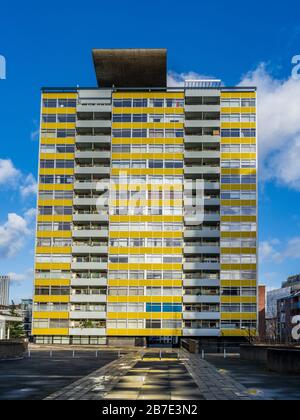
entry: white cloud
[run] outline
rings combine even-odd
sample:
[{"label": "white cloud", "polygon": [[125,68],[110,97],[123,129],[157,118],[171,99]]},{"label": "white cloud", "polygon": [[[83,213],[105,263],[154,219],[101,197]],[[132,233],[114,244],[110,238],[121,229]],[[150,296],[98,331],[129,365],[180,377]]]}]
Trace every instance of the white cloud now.
[{"label": "white cloud", "polygon": [[0,159],[0,185],[7,185],[11,186],[12,185],[16,185],[21,175],[20,171],[15,168],[11,160],[9,159]]},{"label": "white cloud", "polygon": [[17,273],[13,272],[7,273],[7,276],[9,276],[12,283],[21,283],[32,279],[33,275],[33,270],[34,269],[30,268],[23,273]]},{"label": "white cloud", "polygon": [[269,241],[262,241],[259,246],[259,256],[261,261],[270,261],[277,262],[280,260],[281,256],[279,252],[277,251],[276,246],[280,244],[280,242],[276,239]]},{"label": "white cloud", "polygon": [[281,242],[276,239],[269,241],[264,241],[260,243],[259,250],[260,261],[279,263],[282,263],[287,260],[295,260],[300,258],[300,237],[294,237],[290,239],[285,243]]},{"label": "white cloud", "polygon": [[20,186],[20,192],[22,197],[25,198],[26,198],[32,195],[36,195],[38,186],[37,182],[35,178],[32,174],[29,174]]},{"label": "white cloud", "polygon": [[300,155],[300,120],[299,116],[300,102],[300,80],[296,80],[291,77],[287,80],[278,80],[274,78],[268,73],[264,64],[260,64],[256,70],[247,74],[240,84],[243,86],[257,86],[258,90],[258,139],[260,164],[264,180],[274,180],[279,183],[294,189],[300,190],[300,167],[299,163]]},{"label": "white cloud", "polygon": [[14,213],[10,213],[7,220],[4,224],[0,225],[0,258],[7,258],[15,256],[21,250],[25,243],[26,238],[32,233],[29,227],[28,222],[25,218]]},{"label": "white cloud", "polygon": [[168,72],[167,83],[168,87],[180,87],[184,86],[184,82],[187,80],[192,80],[207,79],[212,78],[214,77],[204,76],[192,71],[185,73],[177,73],[173,71],[169,71],[171,72]]}]

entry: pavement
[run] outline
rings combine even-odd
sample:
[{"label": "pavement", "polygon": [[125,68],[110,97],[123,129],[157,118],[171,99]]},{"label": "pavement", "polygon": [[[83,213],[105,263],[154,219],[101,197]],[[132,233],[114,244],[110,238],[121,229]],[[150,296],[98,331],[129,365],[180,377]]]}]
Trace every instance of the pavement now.
[{"label": "pavement", "polygon": [[140,350],[135,353],[128,354],[59,391],[47,397],[47,400],[168,400],[250,400],[254,399],[243,385],[239,384],[230,375],[224,375],[206,361],[201,359],[199,355],[192,355],[183,350],[169,351]]},{"label": "pavement", "polygon": [[239,356],[229,356],[225,359],[219,355],[215,355],[211,356],[207,356],[207,361],[219,371],[223,372],[224,375],[229,375],[236,381],[246,387],[252,395],[256,395],[265,400],[300,400],[300,375],[285,375],[268,371],[264,365],[259,363],[251,362],[240,360]]},{"label": "pavement", "polygon": [[118,358],[117,352],[99,352],[97,359],[94,351],[92,352],[80,352],[75,353],[75,359],[70,351],[66,352],[62,351],[54,352],[52,357],[50,357],[49,351],[40,351],[32,353],[31,358],[25,358],[21,360],[7,361],[0,361],[0,400],[42,400],[50,394],[59,389],[63,388],[69,384],[74,382]]}]

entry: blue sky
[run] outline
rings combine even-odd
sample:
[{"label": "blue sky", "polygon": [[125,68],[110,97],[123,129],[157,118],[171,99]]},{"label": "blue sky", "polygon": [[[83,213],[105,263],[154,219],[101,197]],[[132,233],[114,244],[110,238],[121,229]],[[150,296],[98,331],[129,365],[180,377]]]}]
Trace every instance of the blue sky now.
[{"label": "blue sky", "polygon": [[33,0],[29,3],[22,2],[17,5],[7,2],[1,6],[0,27],[0,55],[5,56],[7,63],[7,80],[0,80],[0,112],[1,134],[0,161],[0,273],[15,273],[11,296],[15,300],[30,296],[32,291],[33,243],[35,197],[34,192],[37,169],[40,86],[95,86],[95,80],[91,57],[91,48],[164,47],[168,49],[168,67],[179,81],[183,78],[182,74],[191,72],[219,77],[228,85],[235,85],[242,81],[259,85],[260,121],[260,237],[261,247],[260,282],[276,288],[288,275],[300,272],[300,216],[299,212],[300,170],[300,125],[297,110],[300,114],[300,82],[290,79],[292,69],[291,58],[300,53],[299,1],[274,2],[254,0],[250,3],[216,0],[212,3],[195,1],[127,1],[104,2],[91,0],[81,2],[52,0],[49,4]]}]

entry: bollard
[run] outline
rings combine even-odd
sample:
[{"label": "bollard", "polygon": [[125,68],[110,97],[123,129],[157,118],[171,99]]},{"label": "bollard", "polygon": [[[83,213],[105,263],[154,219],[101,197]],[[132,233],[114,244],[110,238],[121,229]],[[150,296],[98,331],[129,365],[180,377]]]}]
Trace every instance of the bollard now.
[{"label": "bollard", "polygon": [[203,349],[202,352],[202,359],[205,359],[205,353]]},{"label": "bollard", "polygon": [[224,348],[224,358],[225,360],[227,356],[226,349],[227,348]]},{"label": "bollard", "polygon": [[122,357],[121,356],[121,351],[119,349],[118,354],[118,358]]},{"label": "bollard", "polygon": [[72,357],[75,358],[75,350],[73,350]]},{"label": "bollard", "polygon": [[160,349],[160,360],[162,360],[162,353]]},{"label": "bollard", "polygon": [[53,351],[51,350],[50,350],[50,357],[51,359],[53,355]]},{"label": "bollard", "polygon": [[31,358],[31,350],[28,350],[28,358]]},{"label": "bollard", "polygon": [[96,352],[96,358],[98,358],[98,349]]}]

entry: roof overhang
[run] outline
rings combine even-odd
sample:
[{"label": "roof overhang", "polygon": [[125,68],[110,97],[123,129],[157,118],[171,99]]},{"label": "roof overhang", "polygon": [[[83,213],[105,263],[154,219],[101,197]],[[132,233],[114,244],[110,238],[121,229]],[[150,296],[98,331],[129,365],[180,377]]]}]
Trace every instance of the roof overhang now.
[{"label": "roof overhang", "polygon": [[99,87],[140,88],[144,87],[155,88],[166,87],[167,83],[167,49],[95,49],[92,51],[97,81]]}]

